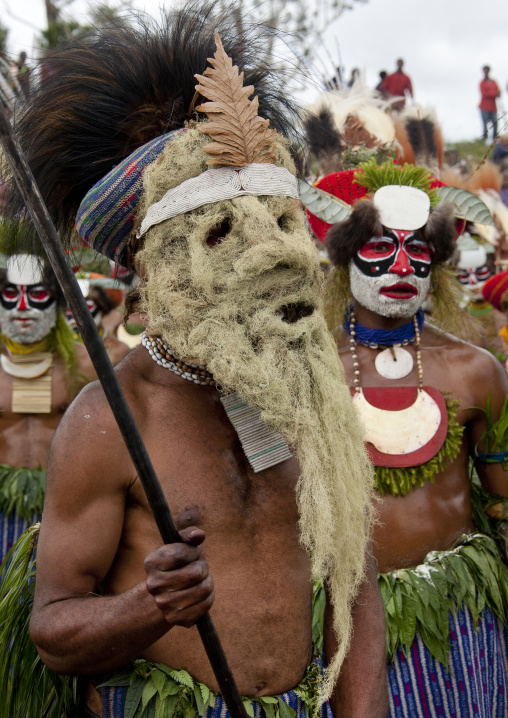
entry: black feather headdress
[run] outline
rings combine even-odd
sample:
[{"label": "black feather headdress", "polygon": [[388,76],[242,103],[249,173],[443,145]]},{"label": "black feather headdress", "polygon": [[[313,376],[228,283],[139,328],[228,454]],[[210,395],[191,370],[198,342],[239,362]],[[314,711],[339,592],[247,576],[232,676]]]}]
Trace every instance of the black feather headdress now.
[{"label": "black feather headdress", "polygon": [[[184,126],[185,122],[196,117],[195,74],[203,72],[215,48],[211,4],[190,3],[182,10],[165,14],[160,23],[139,16],[134,26],[112,27],[70,44],[52,57],[52,64],[56,71],[33,95],[16,122],[17,133],[48,208],[60,230],[69,235],[81,200],[90,188],[130,153],[156,137]],[[291,134],[296,112],[283,90],[284,83],[267,68],[259,66],[260,48],[266,38],[260,29],[240,36],[225,22],[218,27],[224,47],[233,60],[245,73],[245,84],[253,84],[259,101],[259,113],[270,121],[272,127],[285,135]],[[21,204],[14,193],[9,202],[10,212],[19,211]]]}]

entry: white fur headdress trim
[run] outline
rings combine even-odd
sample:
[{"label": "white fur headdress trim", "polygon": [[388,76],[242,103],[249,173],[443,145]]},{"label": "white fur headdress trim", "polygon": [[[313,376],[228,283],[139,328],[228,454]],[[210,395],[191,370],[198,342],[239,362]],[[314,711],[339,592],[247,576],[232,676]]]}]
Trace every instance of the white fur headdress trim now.
[{"label": "white fur headdress trim", "polygon": [[163,221],[208,204],[247,195],[257,195],[285,196],[299,199],[297,178],[285,168],[266,163],[254,163],[241,168],[225,167],[210,169],[195,177],[189,179],[169,190],[160,201],[150,206],[136,236],[141,237],[153,226]]}]

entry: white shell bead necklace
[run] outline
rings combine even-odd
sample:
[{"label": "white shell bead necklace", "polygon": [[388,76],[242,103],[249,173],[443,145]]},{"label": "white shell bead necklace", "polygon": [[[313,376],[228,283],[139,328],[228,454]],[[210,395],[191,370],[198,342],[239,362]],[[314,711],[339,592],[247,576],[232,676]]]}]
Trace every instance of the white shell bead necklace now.
[{"label": "white shell bead necklace", "polygon": [[177,375],[195,384],[206,386],[216,386],[216,383],[211,373],[207,370],[205,365],[198,365],[193,363],[189,363],[177,358],[161,338],[149,336],[146,331],[141,334],[141,343],[147,350],[154,361],[161,366],[168,369]]}]

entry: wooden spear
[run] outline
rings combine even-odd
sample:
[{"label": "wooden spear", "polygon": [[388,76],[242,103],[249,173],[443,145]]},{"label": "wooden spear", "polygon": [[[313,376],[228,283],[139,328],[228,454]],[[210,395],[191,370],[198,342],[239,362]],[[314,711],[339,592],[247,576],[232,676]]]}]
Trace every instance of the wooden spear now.
[{"label": "wooden spear", "polygon": [[[4,109],[0,103],[0,140],[13,175],[45,250],[77,325],[145,492],[164,544],[181,542],[181,538],[173,521],[170,510],[145,446],[116,376],[94,321],[67,260],[56,230],[24,154]],[[204,647],[225,701],[232,718],[247,718],[247,714],[210,615],[207,613],[198,620],[197,625]]]}]

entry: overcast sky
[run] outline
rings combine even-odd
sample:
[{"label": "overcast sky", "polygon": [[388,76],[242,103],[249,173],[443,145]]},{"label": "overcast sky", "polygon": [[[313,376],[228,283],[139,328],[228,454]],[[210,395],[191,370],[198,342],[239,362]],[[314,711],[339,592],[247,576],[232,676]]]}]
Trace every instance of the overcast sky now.
[{"label": "overcast sky", "polygon": [[[497,80],[502,91],[500,109],[508,108],[508,0],[369,0],[368,4],[355,4],[355,9],[344,14],[327,32],[324,39],[327,51],[319,53],[321,59],[315,63],[315,68],[332,70],[332,61],[340,57],[348,80],[352,67],[360,67],[369,86],[375,86],[378,81],[378,72],[383,69],[393,71],[397,57],[405,58],[405,71],[411,76],[417,101],[436,110],[447,140],[473,139],[481,135],[478,85],[482,76],[481,66],[491,64],[493,78]],[[15,54],[24,49],[31,55],[34,47],[34,32],[45,26],[44,0],[0,0],[0,15],[2,22],[10,28],[9,48]],[[156,13],[160,3],[156,0],[135,0],[135,6]],[[74,0],[68,11],[77,17],[87,8],[84,0]],[[312,101],[314,92],[311,85],[304,96]],[[18,22],[13,15],[25,21]]]}]

